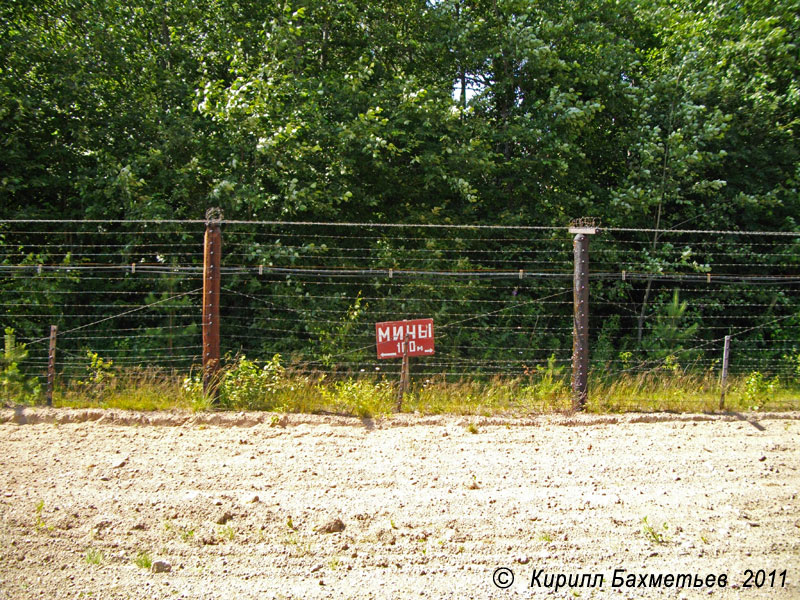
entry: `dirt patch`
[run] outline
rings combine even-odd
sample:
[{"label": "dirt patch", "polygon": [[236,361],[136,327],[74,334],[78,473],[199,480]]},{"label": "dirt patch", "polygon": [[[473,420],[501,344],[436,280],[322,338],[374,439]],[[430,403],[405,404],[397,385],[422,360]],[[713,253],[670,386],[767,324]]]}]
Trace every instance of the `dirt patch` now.
[{"label": "dirt patch", "polygon": [[[602,587],[559,590],[558,597],[639,597],[800,598],[800,418],[799,414],[543,416],[523,419],[401,416],[375,420],[309,415],[152,413],[92,410],[8,409],[0,411],[3,468],[0,472],[0,598],[500,598],[543,595],[550,590],[537,586],[551,575],[604,574]],[[729,586],[692,589],[611,587],[614,569],[626,569],[626,574],[727,574]],[[746,570],[775,572],[773,587],[742,589]],[[497,589],[492,578],[499,566],[511,569],[516,579],[509,589]]]}]

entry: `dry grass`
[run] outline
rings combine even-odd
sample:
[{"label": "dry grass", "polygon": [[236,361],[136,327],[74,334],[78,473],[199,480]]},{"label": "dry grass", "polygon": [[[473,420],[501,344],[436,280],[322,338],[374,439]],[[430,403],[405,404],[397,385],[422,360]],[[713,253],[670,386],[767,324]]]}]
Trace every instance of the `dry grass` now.
[{"label": "dry grass", "polygon": [[99,382],[74,381],[68,384],[56,386],[52,405],[59,407],[84,408],[96,407],[115,408],[143,411],[166,410],[198,410],[204,408],[192,395],[182,388],[183,375],[152,368],[116,371],[108,377]]},{"label": "dry grass", "polygon": [[[663,372],[651,372],[608,378],[596,378],[590,388],[590,398],[587,409],[598,413],[635,411],[712,412],[720,410],[720,383],[718,375],[709,373],[691,374]],[[800,381],[765,380],[752,374],[730,377],[723,410],[737,411],[797,410],[800,406]]]},{"label": "dry grass", "polygon": [[[294,413],[329,413],[367,417],[387,415],[397,411],[397,383],[378,378],[333,379],[322,374],[312,376],[283,371],[266,386],[260,386],[240,377],[232,380],[227,391],[216,402],[203,395],[198,380],[155,369],[116,372],[98,384],[75,383],[58,388],[53,405],[76,408],[99,407],[144,411],[161,410],[249,410]],[[444,377],[416,381],[403,399],[401,411],[426,415],[453,414],[470,416],[519,415],[570,411],[573,406],[568,378],[545,373],[525,377],[446,381]],[[627,375],[590,377],[587,411],[599,413],[638,411],[713,412],[720,410],[720,390],[718,377],[713,374],[687,374],[668,372],[651,372]],[[800,410],[800,383],[795,380],[768,379],[758,374],[730,378],[724,410],[737,411]]]}]

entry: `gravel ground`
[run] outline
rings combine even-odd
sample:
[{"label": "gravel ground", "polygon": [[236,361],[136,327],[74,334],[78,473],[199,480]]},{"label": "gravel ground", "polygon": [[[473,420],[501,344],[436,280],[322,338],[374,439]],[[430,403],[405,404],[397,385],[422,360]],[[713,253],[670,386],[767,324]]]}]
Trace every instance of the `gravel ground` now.
[{"label": "gravel ground", "polygon": [[[131,413],[98,410],[0,409],[0,599],[50,598],[512,598],[552,594],[558,573],[566,576],[555,597],[579,598],[800,598],[800,414],[699,415],[545,416],[523,419],[399,416],[377,421],[308,415]],[[662,584],[644,588],[612,585],[616,568],[638,576],[681,574],[727,576],[727,587],[677,588]],[[583,574],[603,574],[602,586],[569,587]],[[748,569],[753,571],[752,587],[744,588]]]}]

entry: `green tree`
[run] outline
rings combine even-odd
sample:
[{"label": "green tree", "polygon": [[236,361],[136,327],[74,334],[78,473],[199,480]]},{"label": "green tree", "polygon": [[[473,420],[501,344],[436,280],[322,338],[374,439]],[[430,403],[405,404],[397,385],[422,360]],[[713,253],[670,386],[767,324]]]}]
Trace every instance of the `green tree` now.
[{"label": "green tree", "polygon": [[0,388],[3,401],[28,402],[36,398],[40,392],[40,386],[36,378],[26,376],[19,370],[19,363],[25,360],[28,355],[24,345],[17,345],[13,328],[5,328],[4,333],[4,351],[0,356]]},{"label": "green tree", "polygon": [[676,288],[673,293],[671,301],[664,305],[656,315],[648,338],[644,346],[651,352],[651,359],[658,361],[664,361],[668,367],[675,368],[682,364],[686,366],[689,361],[697,358],[698,352],[691,347],[700,326],[698,322],[691,322],[688,312],[688,302],[679,300],[679,292]]}]

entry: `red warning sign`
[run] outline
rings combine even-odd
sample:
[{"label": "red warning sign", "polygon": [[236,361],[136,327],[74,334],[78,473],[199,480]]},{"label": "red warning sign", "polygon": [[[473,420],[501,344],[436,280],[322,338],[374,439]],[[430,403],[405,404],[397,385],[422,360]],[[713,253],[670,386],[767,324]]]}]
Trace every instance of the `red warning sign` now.
[{"label": "red warning sign", "polygon": [[411,320],[376,323],[376,333],[377,353],[379,359],[399,358],[403,357],[406,334],[408,338],[408,356],[426,356],[434,354],[434,336],[433,319],[419,319]]}]

